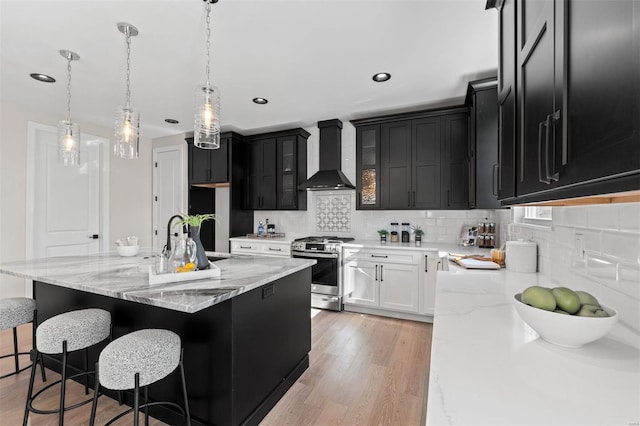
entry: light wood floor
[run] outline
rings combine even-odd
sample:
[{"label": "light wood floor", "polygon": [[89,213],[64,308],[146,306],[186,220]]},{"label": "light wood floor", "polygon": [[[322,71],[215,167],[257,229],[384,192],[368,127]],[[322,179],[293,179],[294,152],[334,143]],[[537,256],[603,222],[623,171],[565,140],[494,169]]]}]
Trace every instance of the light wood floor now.
[{"label": "light wood floor", "polygon": [[[429,369],[432,326],[428,324],[346,312],[338,313],[322,311],[312,319],[312,350],[310,354],[310,366],[272,410],[263,421],[262,425],[396,425],[400,426],[424,425],[426,416],[426,397]],[[28,369],[18,375],[0,380],[0,426],[21,425],[30,373]],[[97,425],[123,410],[115,401],[103,396],[99,399]],[[88,425],[90,404],[65,413],[66,425]],[[67,404],[85,399],[83,386],[72,382],[68,385]],[[38,408],[57,408],[57,386],[44,393]],[[39,415],[30,413],[30,425],[57,425],[57,415]],[[29,325],[19,327],[19,342],[22,350],[30,350],[31,330]],[[12,336],[10,330],[0,332],[0,354],[12,352]],[[13,358],[0,360],[0,376],[12,370]],[[125,416],[117,425],[132,424],[131,416]],[[47,370],[47,381],[58,379],[57,374]],[[42,388],[39,371],[34,389]],[[151,425],[164,425],[158,421],[151,421]]]}]

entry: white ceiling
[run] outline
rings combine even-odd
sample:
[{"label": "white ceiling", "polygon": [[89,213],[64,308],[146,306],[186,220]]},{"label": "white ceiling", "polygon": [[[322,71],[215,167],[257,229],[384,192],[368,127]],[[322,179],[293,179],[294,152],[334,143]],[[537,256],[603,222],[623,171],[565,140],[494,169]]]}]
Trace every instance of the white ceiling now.
[{"label": "white ceiling", "polygon": [[[221,0],[213,5],[212,54],[212,81],[221,91],[222,131],[233,130],[248,134],[299,126],[314,126],[318,120],[337,118],[344,120],[462,102],[468,81],[497,74],[497,16],[495,10],[484,11],[485,0]],[[109,0],[56,1],[0,0],[1,99],[25,104],[39,110],[66,114],[66,60],[57,52],[63,48],[80,54],[80,61],[72,63],[72,119],[111,128],[115,109],[125,101],[125,38],[115,25],[124,21],[137,27],[141,33],[132,39],[131,74],[132,104],[141,111],[141,136],[153,138],[192,131],[195,87],[204,82],[204,3],[200,0]],[[55,84],[42,83],[28,77],[33,72],[49,74],[58,80]],[[381,71],[392,73],[391,81],[375,84],[370,76]],[[253,97],[266,97],[270,102],[263,106],[252,104]],[[179,125],[165,124],[164,118],[178,119]]]}]

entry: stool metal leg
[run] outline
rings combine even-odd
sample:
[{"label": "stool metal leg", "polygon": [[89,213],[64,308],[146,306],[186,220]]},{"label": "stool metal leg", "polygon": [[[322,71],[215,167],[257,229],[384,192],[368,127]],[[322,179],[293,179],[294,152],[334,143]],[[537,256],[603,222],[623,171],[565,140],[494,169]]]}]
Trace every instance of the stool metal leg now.
[{"label": "stool metal leg", "polygon": [[59,416],[59,426],[63,426],[64,422],[64,408],[66,389],[66,378],[67,356],[67,342],[65,339],[63,342],[62,366],[61,373],[61,388]]},{"label": "stool metal leg", "polygon": [[[33,314],[32,329],[32,348],[35,349],[36,347],[36,339],[37,317],[37,309],[35,309]],[[46,383],[46,378],[43,358],[42,353],[38,353],[40,357],[41,363],[41,369],[42,381]],[[36,361],[31,361],[34,362]]]},{"label": "stool metal leg", "polygon": [[134,426],[139,426],[139,373],[136,373],[134,378],[135,382],[134,391]]},{"label": "stool metal leg", "polygon": [[145,418],[145,426],[149,426],[149,422],[148,397],[148,386],[145,386],[144,389],[144,398]]},{"label": "stool metal leg", "polygon": [[[89,362],[88,361],[88,348],[84,348],[84,371],[89,371],[88,366]],[[85,375],[85,395],[88,395],[89,391],[88,381],[89,379],[88,375]]]},{"label": "stool metal leg", "polygon": [[191,426],[190,416],[189,405],[186,387],[186,383],[183,365],[183,355],[184,349],[181,349],[181,355],[179,364],[180,368],[181,378],[183,391],[184,403],[184,410],[186,418],[187,426]]},{"label": "stool metal leg", "polygon": [[99,383],[99,372],[98,370],[99,366],[97,362],[95,365],[95,382],[94,393],[91,411],[90,420],[90,426],[94,426],[95,424],[95,419],[97,408],[97,404],[100,384]]},{"label": "stool metal leg", "polygon": [[13,338],[14,354],[15,368],[15,372],[18,373],[19,371],[19,364],[18,347],[17,332],[17,328],[13,326]]},{"label": "stool metal leg", "polygon": [[29,406],[32,396],[33,392],[33,388],[37,366],[38,359],[42,359],[40,354],[35,347],[31,352],[35,351],[35,355],[31,371],[26,403],[25,404],[25,410],[23,420],[23,426],[27,426],[27,423],[29,415]]}]

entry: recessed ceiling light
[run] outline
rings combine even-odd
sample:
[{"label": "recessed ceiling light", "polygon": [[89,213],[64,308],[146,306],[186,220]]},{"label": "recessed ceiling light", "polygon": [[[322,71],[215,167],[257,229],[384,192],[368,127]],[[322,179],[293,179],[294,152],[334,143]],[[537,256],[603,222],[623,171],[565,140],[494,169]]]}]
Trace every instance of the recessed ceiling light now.
[{"label": "recessed ceiling light", "polygon": [[263,105],[268,103],[268,100],[265,98],[258,97],[253,99],[253,102],[260,105]]},{"label": "recessed ceiling light", "polygon": [[48,83],[52,83],[56,82],[55,78],[52,77],[44,74],[38,73],[31,73],[30,76],[34,79],[39,81]]},{"label": "recessed ceiling light", "polygon": [[180,122],[177,120],[168,118],[164,120],[166,123],[173,124],[177,124]]},{"label": "recessed ceiling light", "polygon": [[383,82],[388,80],[392,77],[391,76],[389,73],[383,72],[381,73],[377,73],[373,75],[372,79],[377,82]]}]

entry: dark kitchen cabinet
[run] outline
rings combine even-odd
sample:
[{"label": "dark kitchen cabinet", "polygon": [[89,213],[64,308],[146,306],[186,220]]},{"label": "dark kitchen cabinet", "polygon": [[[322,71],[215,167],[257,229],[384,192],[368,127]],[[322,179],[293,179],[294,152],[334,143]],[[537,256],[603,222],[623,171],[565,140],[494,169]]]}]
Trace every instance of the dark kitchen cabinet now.
[{"label": "dark kitchen cabinet", "polygon": [[351,121],[356,128],[357,209],[469,209],[469,156],[468,111],[466,107],[423,111]]},{"label": "dark kitchen cabinet", "polygon": [[517,67],[516,56],[516,0],[503,0],[498,9],[499,31],[499,40],[498,45],[499,55],[497,92],[498,100],[498,157],[497,180],[497,191],[499,200],[506,200],[515,197],[516,162],[517,120],[516,97],[516,71]]},{"label": "dark kitchen cabinet", "polygon": [[253,141],[249,143],[249,161],[247,178],[246,205],[247,209],[257,210],[261,209],[272,210],[276,208],[276,138],[269,138],[263,140]]},{"label": "dark kitchen cabinet", "polygon": [[498,200],[499,180],[499,165],[498,120],[499,110],[497,88],[497,81],[495,77],[470,82],[468,85],[466,102],[470,109],[469,119],[469,125],[471,156],[470,181],[471,181],[469,199],[472,207],[486,209],[501,208]]},{"label": "dark kitchen cabinet", "polygon": [[[550,200],[640,189],[640,2],[634,0],[596,1],[566,0],[519,0],[514,3],[508,1],[498,2],[500,26],[499,102],[500,106],[500,166],[499,193],[503,204]],[[509,36],[515,28],[516,90],[515,96],[516,122],[512,124],[510,115],[514,102],[510,69],[512,54]],[[510,141],[513,130],[518,134],[513,164],[515,168],[515,197],[512,193],[509,175]]]},{"label": "dark kitchen cabinet", "polygon": [[245,194],[245,208],[252,210],[306,210],[306,191],[298,190],[298,185],[306,179],[306,170],[307,155],[306,144],[309,133],[302,129],[295,129],[291,130],[257,135],[248,137],[248,160],[246,169]]},{"label": "dark kitchen cabinet", "polygon": [[188,146],[188,175],[190,184],[225,183],[229,181],[228,169],[229,159],[229,135],[221,136],[220,143],[220,148],[214,150],[197,148],[193,143],[194,139],[193,137],[186,139]]},{"label": "dark kitchen cabinet", "polygon": [[365,210],[368,209],[379,209],[381,204],[380,201],[380,124],[375,124],[371,125],[356,126],[356,176],[357,208]]}]

